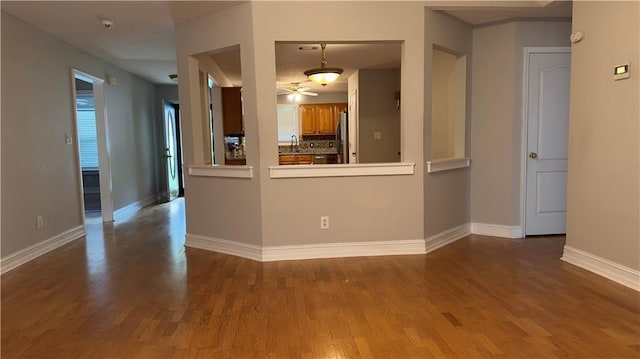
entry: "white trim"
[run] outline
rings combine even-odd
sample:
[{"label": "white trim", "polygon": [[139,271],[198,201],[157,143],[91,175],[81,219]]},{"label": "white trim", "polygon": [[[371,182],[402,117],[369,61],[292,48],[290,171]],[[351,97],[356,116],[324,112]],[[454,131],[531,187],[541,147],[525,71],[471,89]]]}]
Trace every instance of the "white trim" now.
[{"label": "white trim", "polygon": [[522,92],[521,113],[522,128],[521,137],[521,149],[520,156],[521,160],[520,177],[520,208],[521,230],[522,234],[526,233],[526,191],[527,185],[526,181],[527,171],[528,125],[527,117],[528,109],[528,90],[529,58],[531,53],[571,53],[571,47],[524,47]]},{"label": "white trim", "polygon": [[481,223],[471,223],[471,233],[479,235],[489,236],[515,239],[516,238],[523,238],[521,226],[512,226],[491,224]]},{"label": "white trim", "polygon": [[421,254],[425,254],[425,242],[421,239],[415,240],[381,241],[315,244],[303,245],[275,246],[267,247],[262,248],[262,261],[294,260],[307,259],[376,256]]},{"label": "white trim", "polygon": [[300,178],[323,177],[338,177],[361,176],[378,176],[401,175],[414,175],[415,163],[402,162],[404,163],[386,163],[364,164],[312,165],[296,165],[274,166],[269,167],[270,174],[270,178]]},{"label": "white trim", "polygon": [[328,243],[301,245],[269,246],[264,247],[198,235],[186,234],[185,246],[207,250],[241,257],[263,262],[273,261],[328,258],[334,258],[370,256],[426,254],[425,241],[421,239],[413,240],[383,241],[335,243]]},{"label": "white trim", "polygon": [[234,178],[253,178],[253,166],[242,166],[220,165],[188,165],[188,174],[191,176],[219,177]]},{"label": "white trim", "polygon": [[232,255],[257,261],[262,261],[262,248],[258,246],[238,242],[191,234],[187,233],[185,237],[185,246],[195,248],[216,252]]},{"label": "white trim", "polygon": [[471,234],[470,228],[470,224],[468,223],[444,231],[429,237],[425,241],[426,253],[428,253],[454,242]]},{"label": "white trim", "polygon": [[471,158],[466,157],[464,158],[457,158],[443,159],[427,161],[427,173],[431,173],[470,167],[471,162]]},{"label": "white trim", "polygon": [[241,257],[263,262],[289,260],[375,256],[402,255],[425,254],[458,240],[470,234],[470,224],[463,224],[432,236],[425,240],[420,239],[410,240],[382,241],[325,243],[298,245],[270,246],[265,247],[198,235],[186,234],[185,239],[185,246],[217,252]]},{"label": "white trim", "polygon": [[36,244],[0,259],[0,274],[3,274],[34,259],[77,239],[82,237],[86,234],[84,225],[80,225]]},{"label": "white trim", "polygon": [[640,271],[627,267],[570,246],[565,245],[563,254],[561,260],[582,268],[596,274],[640,292]]},{"label": "white trim", "polygon": [[130,204],[115,211],[113,217],[114,221],[120,221],[125,219],[135,214],[141,209],[155,203],[157,198],[157,194],[153,194],[145,198],[136,202]]}]

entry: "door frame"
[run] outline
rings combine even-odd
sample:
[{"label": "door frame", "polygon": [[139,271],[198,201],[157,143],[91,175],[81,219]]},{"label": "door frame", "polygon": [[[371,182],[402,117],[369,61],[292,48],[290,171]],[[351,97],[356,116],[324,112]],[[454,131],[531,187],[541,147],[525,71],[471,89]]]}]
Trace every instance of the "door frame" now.
[{"label": "door frame", "polygon": [[113,204],[112,185],[107,120],[104,89],[105,83],[103,79],[71,67],[72,99],[75,139],[75,147],[78,170],[79,182],[80,206],[83,226],[85,223],[85,216],[84,197],[82,177],[82,167],[80,157],[80,151],[78,125],[77,110],[77,90],[75,84],[76,78],[92,83],[96,118],[96,131],[98,146],[99,172],[100,195],[102,220],[104,222],[113,222]]},{"label": "door frame", "polygon": [[166,125],[167,123],[165,110],[165,106],[171,106],[174,111],[173,126],[175,139],[176,152],[174,155],[176,158],[176,176],[178,176],[178,195],[175,197],[178,198],[183,189],[183,184],[181,179],[182,173],[182,147],[180,127],[179,111],[176,103],[168,100],[162,99],[162,146],[162,167],[163,171],[162,175],[163,177],[162,200],[169,202],[171,201],[170,188],[168,176],[169,169],[167,165],[166,150],[167,129]]},{"label": "door frame", "polygon": [[[345,163],[352,164],[360,163],[359,158],[360,154],[359,147],[359,96],[358,89],[354,89],[351,93],[348,94],[348,101],[347,105],[348,117],[347,132],[350,138],[347,138],[348,156],[348,161]],[[355,162],[352,162],[352,149],[350,145],[352,134],[355,143],[353,147],[355,150]]]},{"label": "door frame", "polygon": [[523,69],[521,119],[522,123],[520,160],[521,158],[520,189],[520,205],[521,233],[522,237],[526,237],[526,215],[527,171],[527,167],[528,131],[528,118],[527,120],[528,106],[529,64],[529,58],[531,54],[538,53],[567,53],[571,54],[571,46],[564,47],[524,47],[523,56]]}]

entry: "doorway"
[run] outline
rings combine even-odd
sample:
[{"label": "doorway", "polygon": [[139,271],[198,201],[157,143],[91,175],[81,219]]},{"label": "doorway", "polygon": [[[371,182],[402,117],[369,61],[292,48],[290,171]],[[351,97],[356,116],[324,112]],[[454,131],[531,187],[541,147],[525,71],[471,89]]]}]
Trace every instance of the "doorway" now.
[{"label": "doorway", "polygon": [[524,235],[562,234],[566,232],[566,190],[568,151],[568,136],[570,77],[570,48],[562,47],[560,48],[525,48],[525,63],[524,110],[525,122],[523,178],[524,184],[523,215]]},{"label": "doorway", "polygon": [[72,86],[74,106],[74,113],[76,136],[76,148],[79,167],[81,206],[84,222],[95,221],[109,222],[113,221],[113,206],[111,196],[111,177],[108,153],[104,95],[104,80],[74,69],[72,73]]},{"label": "doorway", "polygon": [[182,166],[181,133],[180,116],[179,105],[163,101],[163,111],[164,115],[163,122],[163,134],[165,174],[165,180],[166,186],[163,197],[169,202],[178,197],[184,196],[184,178]]}]

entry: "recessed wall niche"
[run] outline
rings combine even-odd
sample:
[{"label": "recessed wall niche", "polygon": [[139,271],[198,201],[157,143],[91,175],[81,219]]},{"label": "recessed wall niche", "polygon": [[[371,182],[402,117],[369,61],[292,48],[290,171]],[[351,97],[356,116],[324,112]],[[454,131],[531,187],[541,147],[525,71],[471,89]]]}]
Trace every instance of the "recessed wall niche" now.
[{"label": "recessed wall niche", "polygon": [[466,96],[467,56],[434,44],[432,63],[432,96],[431,131],[431,160],[465,158]]}]

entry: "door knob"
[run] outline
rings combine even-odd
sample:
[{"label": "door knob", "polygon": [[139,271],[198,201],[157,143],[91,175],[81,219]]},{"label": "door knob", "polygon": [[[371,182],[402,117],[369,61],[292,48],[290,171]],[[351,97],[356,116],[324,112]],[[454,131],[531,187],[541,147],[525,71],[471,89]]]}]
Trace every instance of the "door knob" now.
[{"label": "door knob", "polygon": [[533,152],[530,152],[528,156],[530,157],[528,158],[535,159],[538,157],[537,153]]}]

